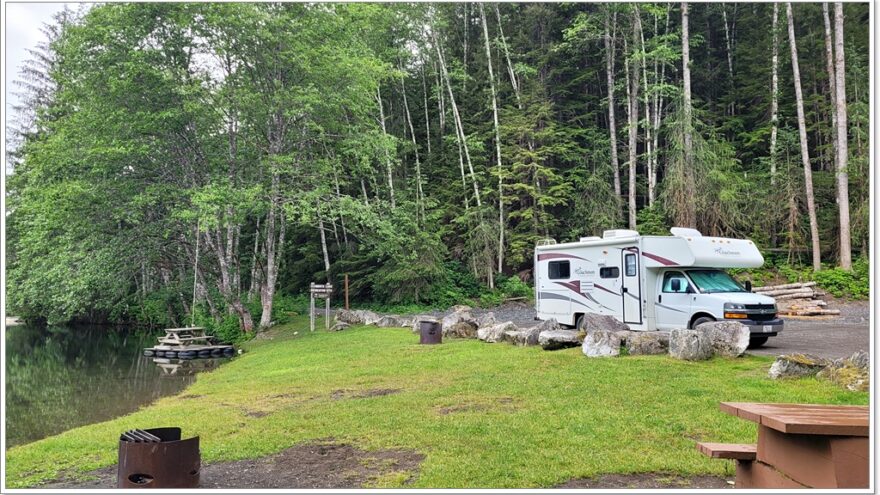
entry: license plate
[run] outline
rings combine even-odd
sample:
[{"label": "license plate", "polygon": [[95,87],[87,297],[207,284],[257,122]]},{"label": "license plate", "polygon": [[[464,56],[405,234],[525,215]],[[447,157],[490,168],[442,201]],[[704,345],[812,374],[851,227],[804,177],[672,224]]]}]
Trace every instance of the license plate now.
[{"label": "license plate", "polygon": [[763,332],[771,332],[773,331],[773,327],[770,325],[763,325]]}]

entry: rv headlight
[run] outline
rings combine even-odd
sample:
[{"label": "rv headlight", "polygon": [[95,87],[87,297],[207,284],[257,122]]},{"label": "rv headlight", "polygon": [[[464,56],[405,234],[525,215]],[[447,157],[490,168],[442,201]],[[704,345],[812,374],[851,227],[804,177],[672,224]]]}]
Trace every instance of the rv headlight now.
[{"label": "rv headlight", "polygon": [[729,302],[724,304],[724,309],[727,310],[744,310],[745,308],[746,307],[742,304],[738,303],[731,303]]}]

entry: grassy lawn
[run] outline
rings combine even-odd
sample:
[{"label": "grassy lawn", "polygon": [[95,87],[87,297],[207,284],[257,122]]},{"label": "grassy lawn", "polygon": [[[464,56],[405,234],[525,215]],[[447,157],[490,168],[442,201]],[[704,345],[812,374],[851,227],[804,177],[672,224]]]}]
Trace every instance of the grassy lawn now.
[{"label": "grassy lawn", "polygon": [[[24,487],[55,478],[59,473],[76,474],[115,464],[118,434],[129,428],[180,425],[186,435],[200,435],[203,463],[265,456],[306,441],[331,438],[367,449],[400,448],[416,450],[427,456],[413,484],[418,487],[548,487],[571,479],[607,473],[664,472],[684,475],[733,473],[732,462],[706,459],[695,450],[694,441],[755,442],[755,425],[719,412],[718,401],[741,401],[868,404],[868,394],[848,392],[814,379],[773,382],[766,377],[771,358],[750,357],[691,363],[658,356],[585,359],[578,348],[552,352],[470,340],[448,340],[441,346],[418,346],[418,336],[408,330],[361,327],[338,333],[308,332],[305,319],[295,323],[274,329],[276,339],[248,342],[244,355],[210,373],[200,374],[195,384],[178,396],[161,399],[151,406],[116,420],[84,427],[7,451],[7,487]],[[392,476],[379,481],[392,487],[403,479]],[[382,389],[385,395],[364,393]]]}]

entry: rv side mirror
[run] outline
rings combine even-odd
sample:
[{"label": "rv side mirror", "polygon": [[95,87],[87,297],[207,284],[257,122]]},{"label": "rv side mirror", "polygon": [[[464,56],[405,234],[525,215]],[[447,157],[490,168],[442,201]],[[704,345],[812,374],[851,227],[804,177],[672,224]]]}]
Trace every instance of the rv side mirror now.
[{"label": "rv side mirror", "polygon": [[747,292],[752,292],[752,284],[750,280],[746,280],[744,284]]},{"label": "rv side mirror", "polygon": [[681,283],[680,279],[671,279],[671,290],[674,292],[679,292],[681,289]]}]

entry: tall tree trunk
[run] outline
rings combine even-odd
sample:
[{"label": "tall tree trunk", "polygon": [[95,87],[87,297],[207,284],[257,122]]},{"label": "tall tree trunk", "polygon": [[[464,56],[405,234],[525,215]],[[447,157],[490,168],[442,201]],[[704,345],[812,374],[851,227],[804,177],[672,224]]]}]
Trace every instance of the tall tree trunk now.
[{"label": "tall tree trunk", "polygon": [[[661,117],[664,105],[664,98],[661,91],[655,91],[654,98],[653,149],[654,153],[653,162],[649,179],[652,186],[649,190],[649,204],[653,205],[656,199],[656,194],[658,182],[659,156],[659,139],[661,123]],[[659,76],[657,70],[657,59],[655,59],[655,86],[659,87],[661,84],[665,84],[666,61],[661,64]],[[664,37],[669,31],[670,15],[673,4],[669,3],[667,7],[664,32]],[[657,31],[655,17],[655,32]]]},{"label": "tall tree trunk", "polygon": [[325,229],[323,220],[323,216],[320,210],[320,203],[316,207],[318,219],[321,244],[324,264],[325,272],[325,277],[327,284],[331,284],[330,275],[330,261],[327,245]]},{"label": "tall tree trunk", "polygon": [[836,86],[835,75],[835,62],[831,25],[829,17],[828,2],[822,3],[823,11],[823,16],[825,32],[826,69],[828,75],[831,115],[832,124],[831,129],[832,155],[833,169],[838,169],[838,142],[836,138],[837,132]]},{"label": "tall tree trunk", "polygon": [[[392,209],[396,207],[392,173],[392,166],[390,154],[388,150],[387,143],[383,143],[383,147],[385,156],[387,177],[387,182],[389,189],[389,196]],[[380,121],[383,138],[387,138],[388,136],[386,129],[385,121],[384,106],[382,100],[380,85],[378,85],[377,88],[376,98],[378,103],[380,114]]]},{"label": "tall tree trunk", "polygon": [[[280,194],[280,180],[277,173],[272,172],[271,195],[266,223],[265,255],[266,265],[266,276],[261,289],[261,300],[262,312],[260,322],[260,328],[268,328],[271,324],[272,309],[281,259],[280,254],[283,248],[286,227],[286,223],[283,208],[279,208]],[[280,154],[280,146],[275,145],[273,154]]]},{"label": "tall tree trunk", "polygon": [[778,3],[773,3],[772,34],[772,65],[771,88],[771,125],[770,148],[770,180],[771,186],[775,186],[777,170],[776,152],[778,128]]},{"label": "tall tree trunk", "polygon": [[787,1],[786,5],[788,30],[791,52],[791,58],[795,91],[801,153],[802,163],[804,170],[807,206],[810,226],[812,249],[813,269],[818,272],[821,268],[820,247],[812,178],[812,173],[809,155],[807,135],[803,104],[803,98],[798,61],[798,57],[791,3]]},{"label": "tall tree trunk", "polygon": [[649,95],[647,65],[644,33],[642,25],[640,11],[637,4],[634,6],[635,14],[636,26],[638,30],[640,44],[643,86],[644,96],[645,122],[646,120],[645,131],[646,158],[646,172],[648,191],[649,205],[653,203],[652,199],[654,195],[653,185],[651,181],[653,164],[653,159],[654,151],[652,147],[653,143],[651,134],[652,128],[651,124],[650,101]]},{"label": "tall tree trunk", "polygon": [[481,208],[481,200],[478,182],[477,182],[463,126],[458,107],[456,103],[452,89],[451,82],[437,37],[432,27],[431,32],[439,62],[442,79],[445,81],[456,127],[458,138],[463,150],[473,187],[474,191],[474,195],[477,207]]},{"label": "tall tree trunk", "polygon": [[848,187],[848,143],[846,89],[845,80],[844,23],[843,5],[840,1],[835,6],[835,56],[836,88],[837,136],[837,166],[836,171],[839,215],[840,221],[840,266],[846,270],[851,270],[851,242],[849,196]]},{"label": "tall tree trunk", "polygon": [[503,269],[504,237],[505,232],[504,217],[503,173],[499,119],[494,74],[489,37],[486,18],[483,4],[478,2],[484,37],[491,94],[492,98],[493,118],[495,137],[495,145],[498,179],[498,199],[499,221],[498,262],[497,270],[500,274]]},{"label": "tall tree trunk", "polygon": [[[636,179],[637,157],[638,123],[638,110],[639,74],[638,63],[634,61],[631,68],[630,57],[627,57],[625,64],[625,73],[627,81],[628,147],[628,224],[630,229],[636,229]],[[633,48],[636,46],[637,31],[634,22],[633,29]],[[624,51],[628,53],[627,41],[624,37]]]},{"label": "tall tree trunk", "polygon": [[[612,15],[610,6],[607,7],[605,18],[605,27],[604,40],[606,56],[606,76],[608,91],[608,113],[609,131],[611,164],[613,168],[613,177],[615,194],[617,198],[621,198],[621,185],[619,165],[617,145],[617,135],[616,128],[614,95],[615,81],[614,72],[615,58],[614,47],[616,39],[616,11]],[[613,23],[613,27],[609,26]]]},{"label": "tall tree trunk", "polygon": [[405,79],[405,74],[401,65],[401,85],[406,121],[408,125],[412,142],[414,148],[416,179],[416,192],[417,212],[422,221],[424,221],[424,202],[420,159],[418,145],[415,134],[406,94]]},{"label": "tall tree trunk", "polygon": [[259,259],[260,254],[259,243],[261,234],[260,227],[260,218],[258,216],[254,236],[255,237],[252,258],[252,262],[250,282],[250,287],[248,293],[248,300],[252,301],[257,294],[259,290],[262,272],[262,266]]},{"label": "tall tree trunk", "polygon": [[[688,2],[681,2],[682,26],[682,45],[683,91],[684,135],[683,139],[684,155],[684,168],[685,186],[689,195],[694,193],[694,186],[693,165],[694,161],[693,146],[693,125],[691,87],[690,68],[689,45]],[[696,216],[695,205],[693,201],[689,201],[685,206],[684,214],[678,221],[680,227],[696,227]]]},{"label": "tall tree trunk", "polygon": [[495,3],[494,8],[496,15],[501,43],[505,56],[508,74],[511,80],[511,83],[517,102],[518,109],[522,109],[520,90],[518,81],[511,61],[509,49],[503,30],[499,8],[497,3]]},{"label": "tall tree trunk", "polygon": [[428,102],[428,93],[426,81],[426,74],[425,76],[426,68],[424,61],[421,68],[421,75],[423,91],[423,101],[425,120],[426,136],[426,140],[428,159],[430,159],[432,153],[431,150],[431,137],[430,122]]},{"label": "tall tree trunk", "polygon": [[[734,80],[732,48],[731,35],[726,8],[726,4],[722,3],[721,7],[724,26],[725,40],[729,77],[729,81],[731,85],[732,92],[735,88]],[[730,106],[730,114],[734,116],[735,110],[735,97]]]}]

